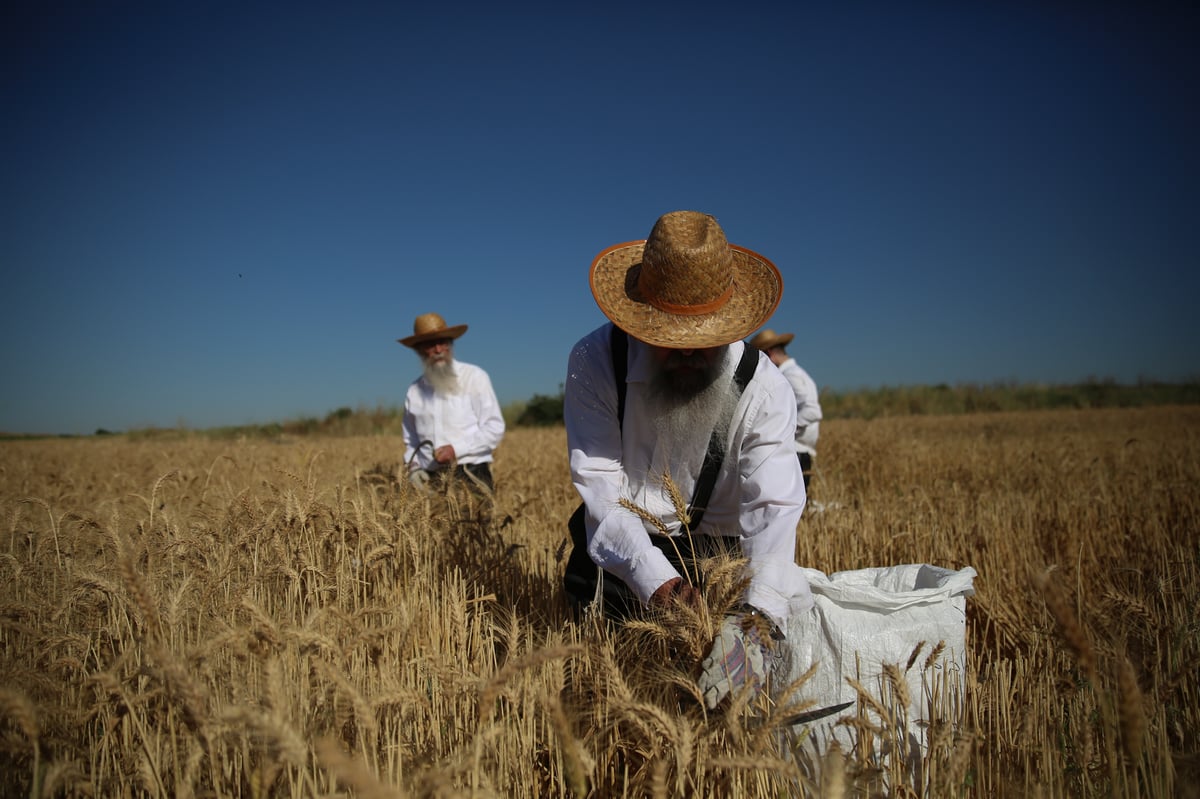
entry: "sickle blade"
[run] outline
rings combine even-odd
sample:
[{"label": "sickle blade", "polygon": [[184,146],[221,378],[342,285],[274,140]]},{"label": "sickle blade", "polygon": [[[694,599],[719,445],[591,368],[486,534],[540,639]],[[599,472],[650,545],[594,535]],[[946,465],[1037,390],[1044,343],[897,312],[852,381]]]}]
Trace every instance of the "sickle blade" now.
[{"label": "sickle blade", "polygon": [[849,708],[854,704],[854,700],[835,705],[803,712],[789,718],[784,725],[790,725],[808,723],[815,721],[840,712]]}]

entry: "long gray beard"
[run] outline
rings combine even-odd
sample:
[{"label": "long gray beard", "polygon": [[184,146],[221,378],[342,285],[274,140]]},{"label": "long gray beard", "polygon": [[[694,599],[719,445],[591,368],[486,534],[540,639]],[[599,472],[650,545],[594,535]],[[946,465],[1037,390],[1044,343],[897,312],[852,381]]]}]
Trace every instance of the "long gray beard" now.
[{"label": "long gray beard", "polygon": [[423,364],[425,377],[432,387],[435,393],[443,395],[453,395],[459,393],[459,384],[458,377],[454,369],[454,361],[451,359],[439,362],[426,360]]},{"label": "long gray beard", "polygon": [[693,441],[698,434],[707,435],[714,430],[718,453],[723,454],[727,446],[729,429],[740,395],[734,391],[730,373],[731,358],[727,350],[717,368],[717,375],[708,386],[693,395],[683,396],[669,384],[669,377],[663,372],[657,373],[648,384],[646,394],[647,408],[656,420],[656,425],[665,440],[676,442]]}]

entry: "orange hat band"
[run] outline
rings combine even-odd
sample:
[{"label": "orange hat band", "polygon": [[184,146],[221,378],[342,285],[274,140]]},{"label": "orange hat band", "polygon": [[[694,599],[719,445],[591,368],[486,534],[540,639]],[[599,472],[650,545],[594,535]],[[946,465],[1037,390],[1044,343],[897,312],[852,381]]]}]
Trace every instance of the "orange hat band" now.
[{"label": "orange hat band", "polygon": [[732,281],[727,289],[715,299],[707,303],[684,305],[667,302],[656,299],[649,300],[651,305],[664,312],[690,316],[707,314],[718,310],[724,306],[733,295],[733,286]]}]

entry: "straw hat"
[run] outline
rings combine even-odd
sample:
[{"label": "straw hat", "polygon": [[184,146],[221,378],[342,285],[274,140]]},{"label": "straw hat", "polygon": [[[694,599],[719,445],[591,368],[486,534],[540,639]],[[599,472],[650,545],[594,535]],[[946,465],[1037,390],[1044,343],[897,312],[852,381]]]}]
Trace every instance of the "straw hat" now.
[{"label": "straw hat", "polygon": [[415,318],[414,325],[414,335],[396,341],[411,348],[422,342],[439,339],[456,339],[465,333],[468,325],[457,325],[449,328],[442,316],[436,313],[426,313]]},{"label": "straw hat", "polygon": [[766,351],[774,347],[783,347],[790,343],[794,338],[794,334],[777,334],[769,328],[765,328],[753,337],[749,342],[751,346],[759,350]]},{"label": "straw hat", "polygon": [[693,211],[675,211],[659,217],[647,240],[622,243],[603,250],[593,261],[590,273],[591,290],[600,309],[614,324],[638,339],[655,346],[685,349],[721,346],[743,338],[770,318],[782,297],[782,277],[772,262],[751,250],[730,244],[713,216]]}]

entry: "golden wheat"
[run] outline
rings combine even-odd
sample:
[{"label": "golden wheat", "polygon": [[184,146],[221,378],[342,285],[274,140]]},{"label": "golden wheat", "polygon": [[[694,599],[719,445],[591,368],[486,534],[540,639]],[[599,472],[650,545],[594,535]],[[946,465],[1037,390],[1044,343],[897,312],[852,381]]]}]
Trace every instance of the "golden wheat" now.
[{"label": "golden wheat", "polygon": [[1143,696],[1138,684],[1136,672],[1127,657],[1120,657],[1117,666],[1118,672],[1117,676],[1118,696],[1117,705],[1121,731],[1121,741],[1125,753],[1130,760],[1136,761],[1140,758],[1144,742],[1145,728],[1145,717],[1143,707]]},{"label": "golden wheat", "polygon": [[[626,629],[574,619],[560,589],[568,518],[575,505],[562,428],[511,430],[497,454],[495,503],[486,507],[471,495],[421,496],[394,478],[403,444],[394,436],[275,441],[116,437],[0,443],[0,580],[0,792],[4,795],[317,795],[558,797],[592,795],[882,796],[887,795],[1178,795],[1200,778],[1189,752],[1200,713],[1194,673],[1200,650],[1193,609],[1200,604],[1200,571],[1194,531],[1200,518],[1200,409],[1160,409],[831,421],[824,433],[819,487],[825,513],[806,512],[797,534],[798,563],[828,572],[913,561],[977,569],[976,595],[967,601],[967,672],[961,697],[946,687],[943,670],[952,666],[945,642],[926,641],[882,673],[882,687],[858,683],[859,711],[840,721],[859,741],[854,753],[807,760],[780,744],[779,724],[806,707],[794,685],[776,687],[777,705],[755,708],[744,695],[725,713],[706,713],[696,693],[694,667],[724,613],[744,590],[744,564],[728,558],[704,563],[707,612],[652,615]],[[896,736],[908,700],[931,709],[919,780],[876,746]],[[904,697],[905,674],[923,666],[924,697]]]}]

